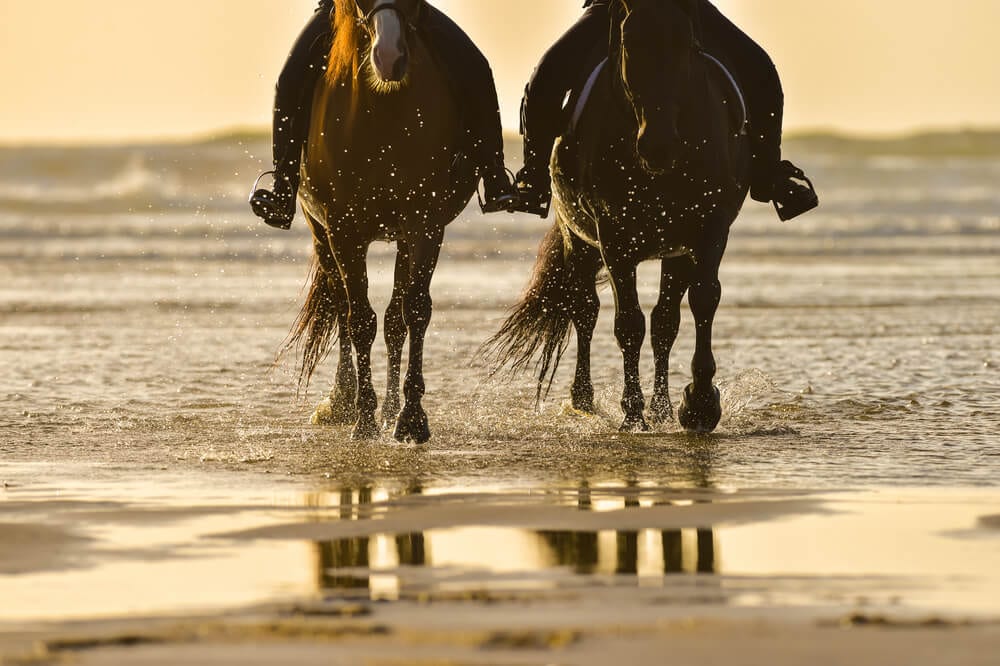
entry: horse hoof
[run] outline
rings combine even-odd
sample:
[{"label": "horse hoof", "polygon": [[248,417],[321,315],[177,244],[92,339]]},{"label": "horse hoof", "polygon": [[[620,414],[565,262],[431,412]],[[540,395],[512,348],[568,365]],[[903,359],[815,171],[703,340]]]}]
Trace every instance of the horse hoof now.
[{"label": "horse hoof", "polygon": [[667,398],[661,400],[654,397],[651,402],[648,414],[649,420],[655,425],[659,425],[670,422],[674,420],[674,411],[671,401]]},{"label": "horse hoof", "polygon": [[380,433],[377,423],[373,415],[369,416],[362,416],[355,425],[352,431],[351,438],[356,441],[369,441],[377,439]]},{"label": "horse hoof", "polygon": [[682,427],[689,432],[703,434],[712,432],[717,426],[721,418],[721,402],[719,390],[712,386],[712,391],[707,393],[695,394],[693,383],[685,388],[683,401],[678,411],[678,419]]},{"label": "horse hoof", "polygon": [[627,416],[619,429],[620,432],[625,433],[630,433],[649,432],[651,429],[641,414],[637,416]]},{"label": "horse hoof", "polygon": [[357,411],[353,401],[339,394],[325,399],[318,404],[313,413],[310,420],[311,424],[325,426],[341,426],[354,424],[357,419]]},{"label": "horse hoof", "polygon": [[394,437],[398,442],[405,442],[419,444],[425,444],[431,437],[427,416],[423,409],[419,407],[412,409],[408,406],[403,409],[396,422]]}]

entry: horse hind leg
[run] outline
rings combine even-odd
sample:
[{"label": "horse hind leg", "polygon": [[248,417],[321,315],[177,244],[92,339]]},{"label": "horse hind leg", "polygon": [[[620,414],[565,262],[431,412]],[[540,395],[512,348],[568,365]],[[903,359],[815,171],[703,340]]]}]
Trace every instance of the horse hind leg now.
[{"label": "horse hind leg", "polygon": [[[353,361],[347,316],[348,312],[348,301],[346,289],[337,264],[334,258],[326,229],[316,218],[306,215],[313,234],[314,249],[319,266],[309,298],[315,305],[305,308],[314,312],[312,324],[308,326],[309,339],[313,340],[331,330],[336,335],[339,348],[339,359],[335,382],[327,398],[316,407],[311,420],[315,425],[345,425],[353,423],[355,419],[356,374]],[[309,365],[314,366],[320,359],[323,351],[315,349],[307,353]]]},{"label": "horse hind leg", "polygon": [[712,349],[712,327],[721,296],[721,285],[717,274],[721,256],[716,260],[701,264],[693,277],[689,292],[689,304],[696,324],[696,344],[691,368],[694,381],[685,388],[683,401],[678,412],[678,420],[687,431],[698,433],[708,433],[716,428],[721,418],[721,403],[719,391],[712,383],[716,372],[716,365]]},{"label": "horse hind leg", "polygon": [[394,284],[391,298],[384,319],[384,337],[388,355],[387,370],[386,393],[381,412],[382,428],[387,430],[393,427],[400,412],[400,369],[403,346],[406,340],[407,330],[403,312],[404,297],[409,279],[409,256],[404,242],[399,240],[394,272]]},{"label": "horse hind leg", "polygon": [[346,288],[338,270],[328,277],[332,289],[340,295],[337,299],[338,341],[339,354],[338,363],[334,384],[330,391],[328,402],[317,409],[313,419],[315,423],[323,425],[353,425],[357,417],[356,401],[357,389],[357,374],[353,357],[348,314],[349,310]]},{"label": "horse hind leg", "polygon": [[623,355],[624,377],[624,386],[621,404],[625,417],[619,431],[624,432],[642,432],[650,429],[643,415],[645,404],[639,373],[639,364],[642,344],[645,337],[646,328],[645,319],[639,302],[636,283],[636,265],[631,262],[608,262],[609,257],[605,253],[605,258],[615,295],[615,335]]},{"label": "horse hind leg", "polygon": [[367,245],[359,245],[357,241],[348,240],[344,244],[347,249],[339,250],[334,246],[334,253],[344,281],[349,303],[348,326],[357,361],[356,419],[351,438],[359,440],[370,440],[378,436],[379,431],[375,418],[377,398],[372,381],[371,362],[371,351],[377,332],[377,317],[368,299],[368,282],[366,260]]},{"label": "horse hind leg", "polygon": [[594,391],[591,375],[591,346],[594,330],[599,316],[600,302],[597,292],[596,277],[602,264],[600,254],[597,250],[573,237],[573,253],[574,260],[571,266],[572,274],[570,280],[572,285],[570,317],[577,335],[577,353],[575,373],[571,389],[572,406],[575,410],[588,414],[595,414]]},{"label": "horse hind leg", "polygon": [[422,399],[426,389],[423,374],[423,356],[425,335],[432,315],[432,301],[430,293],[430,285],[440,252],[444,231],[443,226],[438,228],[418,228],[407,231],[406,241],[409,252],[409,280],[403,300],[403,314],[409,338],[408,366],[403,390],[405,402],[397,420],[394,436],[397,441],[425,444],[431,437],[427,416],[422,406]]},{"label": "horse hind leg", "polygon": [[651,340],[654,353],[655,371],[654,392],[647,415],[651,422],[657,425],[674,419],[673,407],[669,394],[669,357],[679,329],[681,316],[680,307],[683,296],[690,283],[690,275],[692,264],[688,257],[680,258],[664,258],[661,263],[659,299],[651,314]]}]

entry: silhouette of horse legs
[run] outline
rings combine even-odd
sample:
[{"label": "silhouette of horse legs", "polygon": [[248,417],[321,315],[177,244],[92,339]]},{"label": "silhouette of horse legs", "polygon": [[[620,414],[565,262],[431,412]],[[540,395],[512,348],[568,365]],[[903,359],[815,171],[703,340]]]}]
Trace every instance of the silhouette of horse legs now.
[{"label": "silhouette of horse legs", "polygon": [[329,287],[330,299],[333,304],[337,321],[339,356],[336,378],[329,395],[329,410],[319,409],[314,416],[316,423],[326,425],[344,425],[353,424],[356,419],[356,407],[357,377],[354,365],[348,323],[349,310],[346,289],[336,261],[331,251],[326,230],[319,222],[308,215],[307,220],[312,228],[314,237],[314,248],[320,263],[320,267]]},{"label": "silhouette of horse legs", "polygon": [[674,419],[673,407],[669,394],[669,357],[679,329],[681,316],[680,307],[683,296],[688,287],[693,264],[687,256],[678,258],[664,258],[661,263],[659,299],[651,314],[651,337],[655,363],[655,376],[654,391],[649,410],[649,418],[655,425]]},{"label": "silhouette of horse legs", "polygon": [[403,312],[404,297],[409,280],[409,255],[404,241],[398,241],[397,246],[397,254],[395,262],[393,291],[384,319],[384,337],[388,355],[386,395],[381,412],[382,427],[386,431],[394,426],[400,411],[400,371],[402,351],[406,338],[407,330]]},{"label": "silhouette of horse legs", "polygon": [[712,349],[712,325],[721,297],[721,287],[718,272],[725,246],[724,239],[718,247],[699,255],[699,264],[694,272],[689,290],[689,304],[696,324],[696,345],[691,367],[693,382],[685,388],[683,401],[678,413],[679,422],[686,430],[701,433],[712,432],[721,418],[721,404],[719,391],[712,383],[716,370],[716,365]]},{"label": "silhouette of horse legs", "polygon": [[432,315],[432,300],[430,294],[430,285],[439,255],[445,227],[429,228],[420,227],[404,229],[406,247],[409,251],[409,280],[403,300],[403,315],[409,338],[408,367],[403,389],[405,402],[397,420],[394,436],[397,441],[409,441],[420,444],[427,442],[431,435],[426,414],[420,402],[426,389],[422,371],[424,339]]},{"label": "silhouette of horse legs", "polygon": [[349,332],[349,309],[345,286],[338,271],[329,278],[332,284],[331,288],[338,291],[343,295],[338,300],[338,328],[340,332],[338,341],[339,355],[335,384],[330,394],[331,425],[349,425],[355,422],[357,415],[356,401],[357,391],[357,375],[353,359],[351,338]]},{"label": "silhouette of horse legs", "polygon": [[645,403],[640,380],[639,369],[640,353],[646,331],[645,319],[640,306],[636,285],[636,262],[621,258],[621,253],[610,252],[606,247],[604,251],[605,262],[610,277],[615,299],[615,335],[623,356],[624,368],[624,387],[621,405],[625,418],[620,428],[621,432],[637,432],[650,430],[643,415]]},{"label": "silhouette of horse legs", "polygon": [[594,399],[594,390],[591,378],[591,344],[600,309],[600,303],[596,287],[596,276],[601,264],[600,252],[572,235],[572,253],[574,258],[569,267],[571,271],[574,288],[571,295],[570,315],[577,337],[577,352],[575,376],[571,388],[572,408],[591,415],[595,412]]},{"label": "silhouette of horse legs", "polygon": [[372,382],[371,363],[371,351],[377,331],[377,317],[368,299],[368,281],[366,261],[367,245],[352,245],[346,243],[341,246],[333,245],[333,251],[346,287],[349,306],[348,327],[357,358],[357,394],[356,398],[357,418],[352,434],[353,439],[373,439],[379,434],[375,418],[377,399]]}]

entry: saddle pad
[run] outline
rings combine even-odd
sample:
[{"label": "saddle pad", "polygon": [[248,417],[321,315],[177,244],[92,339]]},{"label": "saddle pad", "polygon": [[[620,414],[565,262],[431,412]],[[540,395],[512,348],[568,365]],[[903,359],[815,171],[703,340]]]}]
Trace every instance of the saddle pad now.
[{"label": "saddle pad", "polygon": [[739,135],[744,136],[747,134],[748,117],[748,107],[742,90],[735,78],[725,65],[720,61],[710,54],[704,51],[698,52],[710,62],[716,65],[723,73],[733,89],[737,97],[740,104],[741,118]]},{"label": "saddle pad", "polygon": [[597,80],[603,70],[608,62],[608,58],[604,58],[596,67],[587,80],[582,90],[572,115],[569,127],[569,134],[575,134],[579,122],[585,109]]}]

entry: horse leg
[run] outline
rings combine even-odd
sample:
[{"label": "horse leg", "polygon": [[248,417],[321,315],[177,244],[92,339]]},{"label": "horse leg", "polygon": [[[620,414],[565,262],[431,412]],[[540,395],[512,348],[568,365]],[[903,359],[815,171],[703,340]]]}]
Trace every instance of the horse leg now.
[{"label": "horse leg", "polygon": [[679,423],[689,432],[708,433],[715,429],[721,418],[721,402],[718,389],[712,383],[717,368],[712,350],[712,326],[721,297],[721,286],[718,275],[718,270],[721,259],[721,251],[717,257],[705,257],[696,270],[689,291],[689,305],[695,320],[696,330],[696,345],[691,367],[693,382],[686,387],[683,401],[678,412]]},{"label": "horse leg", "polygon": [[377,331],[377,317],[368,299],[368,281],[366,261],[367,245],[357,245],[356,241],[344,249],[333,248],[345,284],[349,302],[348,326],[357,359],[357,389],[356,402],[357,418],[352,434],[352,439],[374,439],[379,432],[375,418],[377,399],[372,382],[371,363],[371,351]]},{"label": "horse leg", "polygon": [[686,257],[680,258],[664,258],[661,263],[661,269],[659,299],[651,314],[651,339],[654,352],[655,368],[654,394],[650,403],[649,418],[655,425],[674,419],[674,413],[669,394],[669,357],[679,329],[681,313],[680,306],[683,296],[689,285],[692,262]]},{"label": "horse leg", "polygon": [[636,264],[631,262],[608,263],[605,253],[605,262],[610,276],[615,298],[615,335],[623,355],[624,369],[624,388],[621,404],[625,417],[619,431],[626,432],[648,431],[649,427],[644,418],[643,413],[645,404],[639,374],[639,364],[641,349],[646,330],[645,318],[642,312],[638,297],[636,285]]},{"label": "horse leg", "polygon": [[355,423],[357,415],[356,403],[357,387],[357,375],[353,359],[352,345],[349,330],[349,308],[346,288],[340,273],[338,269],[333,273],[328,275],[332,290],[343,295],[336,302],[339,335],[338,340],[339,356],[334,385],[330,391],[328,412],[317,412],[315,422],[325,425],[349,425]]},{"label": "horse leg", "polygon": [[595,286],[591,286],[590,291],[579,305],[579,309],[572,313],[572,319],[577,335],[577,353],[575,374],[571,389],[572,404],[574,409],[587,414],[595,414],[594,391],[591,375],[591,346],[594,329],[597,321],[600,305]]},{"label": "horse leg", "polygon": [[352,354],[350,334],[348,328],[348,302],[346,289],[337,263],[332,253],[330,240],[325,227],[314,217],[306,215],[314,237],[314,248],[323,274],[328,281],[337,319],[339,354],[338,366],[334,384],[330,391],[329,398],[317,408],[313,415],[312,422],[318,425],[346,425],[354,423],[356,416],[355,404],[357,380]]},{"label": "horse leg", "polygon": [[[346,296],[338,312],[338,326],[340,333],[338,342],[339,348],[339,355],[335,387],[331,394],[331,411],[338,425],[346,425],[353,424],[356,420],[357,414],[356,403],[358,379],[352,352],[352,341],[349,331],[349,309],[348,302]],[[338,275],[342,290],[347,291]]]},{"label": "horse leg", "polygon": [[384,319],[384,337],[388,354],[386,393],[381,412],[382,428],[387,430],[394,425],[400,410],[400,371],[402,351],[407,332],[403,311],[404,296],[409,279],[409,256],[404,242],[399,241],[394,271],[394,284],[391,298]]},{"label": "horse leg", "polygon": [[574,238],[573,254],[575,258],[572,268],[576,283],[571,304],[571,319],[577,335],[577,353],[575,374],[571,389],[572,407],[581,412],[589,414],[595,413],[594,392],[591,376],[591,344],[594,330],[599,316],[600,302],[596,287],[596,276],[601,264],[600,254],[593,248]]},{"label": "horse leg", "polygon": [[425,382],[423,376],[423,353],[425,336],[432,314],[432,301],[430,293],[430,284],[438,259],[443,238],[444,226],[432,229],[420,228],[408,230],[406,240],[410,255],[409,280],[403,302],[403,314],[409,338],[408,366],[403,390],[405,402],[397,421],[394,436],[397,441],[408,441],[420,444],[427,442],[431,435],[426,414],[421,403],[425,390]]}]

